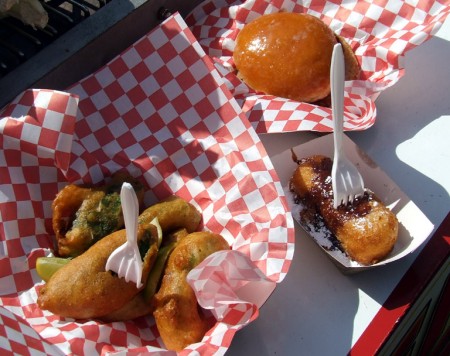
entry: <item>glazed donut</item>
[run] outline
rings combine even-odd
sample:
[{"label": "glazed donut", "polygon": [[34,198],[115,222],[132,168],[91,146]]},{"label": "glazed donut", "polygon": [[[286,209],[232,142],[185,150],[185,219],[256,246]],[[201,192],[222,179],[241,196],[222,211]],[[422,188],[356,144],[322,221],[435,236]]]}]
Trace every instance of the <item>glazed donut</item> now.
[{"label": "glazed donut", "polygon": [[[238,77],[256,91],[293,100],[312,103],[325,98],[330,94],[330,67],[333,48],[336,43],[344,41],[343,38],[337,37],[333,32],[322,20],[309,14],[299,13],[280,12],[262,16],[245,25],[237,36],[233,57]],[[344,47],[347,71],[350,75],[345,79],[354,79],[359,73],[359,65],[349,46],[345,43]]]}]

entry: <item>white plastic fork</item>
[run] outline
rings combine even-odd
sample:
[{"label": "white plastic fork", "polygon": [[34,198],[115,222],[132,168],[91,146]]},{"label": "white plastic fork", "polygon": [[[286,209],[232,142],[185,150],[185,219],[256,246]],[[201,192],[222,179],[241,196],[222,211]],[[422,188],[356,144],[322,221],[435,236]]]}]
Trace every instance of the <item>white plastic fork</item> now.
[{"label": "white plastic fork", "polygon": [[138,289],[142,286],[142,269],[143,263],[139,251],[137,243],[137,234],[139,207],[138,200],[131,184],[125,182],[122,186],[120,195],[122,208],[124,219],[127,241],[116,249],[108,258],[105,269],[116,272],[120,278],[125,278],[126,282],[133,281]]},{"label": "white plastic fork", "polygon": [[334,46],[332,55],[330,79],[331,85],[331,98],[333,122],[334,144],[334,156],[332,170],[332,187],[334,198],[334,209],[342,204],[346,205],[353,202],[356,198],[364,194],[364,184],[362,176],[354,165],[345,155],[343,144],[343,138],[344,134],[343,127],[343,114],[345,71],[345,63],[341,43]]}]

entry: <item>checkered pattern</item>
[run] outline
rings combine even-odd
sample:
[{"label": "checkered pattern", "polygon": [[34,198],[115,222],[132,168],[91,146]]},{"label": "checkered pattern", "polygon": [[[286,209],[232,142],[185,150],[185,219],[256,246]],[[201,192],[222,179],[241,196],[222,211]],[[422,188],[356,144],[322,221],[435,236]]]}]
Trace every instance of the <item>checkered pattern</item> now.
[{"label": "checkered pattern", "polygon": [[[41,283],[35,270],[36,258],[49,254],[52,246],[51,221],[51,202],[58,190],[69,182],[98,183],[120,169],[142,179],[149,190],[144,201],[149,204],[174,193],[196,205],[202,212],[204,227],[223,235],[235,249],[246,255],[271,283],[281,282],[288,271],[294,251],[294,227],[283,190],[265,150],[255,132],[209,59],[180,16],[175,14],[102,68],[67,90],[71,94],[42,90],[27,91],[7,108],[0,122],[0,214],[0,319],[0,353],[37,354],[105,354],[126,349],[131,352],[150,352],[161,349],[162,345],[152,316],[125,323],[102,324],[94,321],[79,323],[40,310],[35,303]],[[184,353],[197,349],[202,353],[225,353],[236,330],[257,317],[258,307],[237,304],[224,311],[224,316],[199,344],[191,345]]]},{"label": "checkered pattern", "polygon": [[[250,260],[247,254],[234,250],[230,251],[220,251],[210,256],[197,267],[188,274],[187,279],[196,292],[199,303],[203,308],[212,310],[218,320],[226,320],[226,315],[228,315],[229,304],[237,304],[236,301],[240,300],[247,306],[244,310],[251,310],[256,304],[259,308],[273,291],[275,287],[275,282],[266,277]],[[252,295],[247,295],[248,291],[252,291]]]},{"label": "checkered pattern", "polygon": [[[195,291],[199,303],[203,308],[211,310],[219,321],[210,332],[206,335],[206,339],[217,344],[226,344],[227,340],[231,340],[235,332],[254,320],[258,314],[258,309],[274,290],[276,283],[264,275],[250,260],[246,254],[235,250],[218,252],[210,256],[188,274],[187,280]],[[210,354],[212,350],[204,348],[197,349],[202,354]],[[222,354],[227,350],[223,348],[215,350],[216,354]],[[249,297],[249,290],[252,295]]]},{"label": "checkered pattern", "polygon": [[[347,99],[345,105],[344,130],[364,130],[373,125],[376,117],[375,100],[382,91],[396,83],[404,73],[402,60],[406,52],[425,41],[439,29],[450,11],[448,1],[438,1],[418,0],[414,1],[386,0],[365,1],[315,0],[304,2],[289,0],[278,0],[274,1],[260,0],[237,1],[229,0],[209,0],[198,7],[187,17],[186,21],[204,49],[214,60],[230,90],[242,106],[252,124],[258,133],[268,133],[306,130],[307,131],[332,132],[331,112],[329,108],[260,95],[240,81],[234,73],[232,55],[236,37],[245,24],[262,15],[283,10],[302,13],[307,13],[320,18],[337,34],[345,38],[355,52],[362,70],[359,80],[346,83]],[[264,109],[270,106],[280,107],[278,111]]]}]

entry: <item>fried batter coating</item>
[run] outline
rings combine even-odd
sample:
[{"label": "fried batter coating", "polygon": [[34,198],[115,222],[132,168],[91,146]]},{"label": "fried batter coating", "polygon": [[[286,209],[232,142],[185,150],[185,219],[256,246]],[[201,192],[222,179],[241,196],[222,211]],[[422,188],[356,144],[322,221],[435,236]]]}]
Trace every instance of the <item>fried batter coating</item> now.
[{"label": "fried batter coating", "polygon": [[[150,313],[154,307],[145,300],[142,288],[138,290],[133,282],[127,282],[122,278],[118,278],[115,273],[105,270],[106,262],[110,254],[126,240],[125,230],[119,230],[101,239],[84,252],[59,269],[40,290],[38,298],[38,304],[41,309],[48,310],[60,316],[78,319],[89,319],[93,318],[108,321],[126,320]],[[166,200],[148,208],[139,216],[139,228],[138,232],[139,250],[144,257],[142,281],[145,284],[158,252],[158,234],[156,226],[151,223],[155,217],[159,219],[159,225],[170,241],[177,241],[198,228],[201,219],[201,215],[194,206],[180,198],[174,196]],[[68,215],[75,205],[72,201],[79,202],[94,194],[100,193],[104,197],[105,188],[94,189],[90,188],[77,187],[72,185],[66,187],[56,200],[62,199],[66,204],[58,205],[59,216]],[[119,191],[123,181],[116,178],[115,183],[118,187],[113,189]],[[82,204],[91,205],[91,198]],[[67,233],[65,237],[60,237],[61,241],[67,238]],[[58,223],[62,224],[59,218]],[[79,238],[78,242],[83,240]]]},{"label": "fried batter coating", "polygon": [[209,232],[204,231],[192,233],[182,239],[169,257],[160,289],[155,296],[154,301],[155,306],[154,315],[157,327],[165,346],[170,350],[180,351],[190,344],[200,341],[204,335],[212,326],[199,309],[194,291],[186,281],[187,274],[208,256],[216,251],[230,249],[229,245],[222,236]]},{"label": "fried batter coating", "polygon": [[104,322],[124,321],[128,320],[132,320],[141,316],[147,315],[152,313],[153,309],[152,305],[145,300],[143,291],[141,291],[133,297],[130,301],[120,308],[104,316],[99,317],[98,319]]},{"label": "fried batter coating", "polygon": [[142,203],[144,195],[144,190],[142,185],[136,180],[124,174],[115,174],[110,183],[99,187],[92,187],[72,185],[68,185],[59,192],[53,202],[52,207],[53,213],[52,224],[56,239],[58,248],[58,255],[62,257],[74,257],[79,255],[85,251],[94,243],[105,236],[123,227],[124,223],[122,213],[120,199],[120,190],[123,182],[128,182],[132,184],[138,198],[139,203]]},{"label": "fried batter coating", "polygon": [[[67,264],[60,268],[40,290],[37,302],[40,308],[61,316],[77,319],[89,319],[100,318],[121,309],[137,295],[140,291],[134,282],[127,282],[110,271],[105,271],[106,262],[111,253],[126,241],[126,233],[124,229],[115,232],[98,241],[85,252],[72,260]],[[153,224],[140,224],[138,228],[138,241],[140,253],[143,258],[143,266],[142,281],[146,281],[156,257],[158,248],[157,244],[158,238],[156,228]],[[149,305],[146,310],[142,310],[142,315],[148,313],[151,309]]]},{"label": "fried batter coating", "polygon": [[201,213],[191,204],[182,199],[177,196],[172,196],[164,200],[149,207],[142,212],[139,217],[139,222],[148,222],[153,220],[156,216],[163,232],[164,233],[170,232],[184,227],[189,232],[193,232],[197,230],[201,220]]},{"label": "fried batter coating", "polygon": [[329,157],[316,155],[301,160],[290,181],[290,188],[306,206],[307,210],[304,214],[305,216],[317,213],[321,215],[326,226],[336,237],[344,251],[352,259],[364,265],[374,264],[387,256],[393,248],[398,236],[398,221],[395,215],[371,192],[367,190],[363,197],[358,198],[351,204],[339,206],[336,210],[333,206],[333,196],[331,179],[332,161]]}]

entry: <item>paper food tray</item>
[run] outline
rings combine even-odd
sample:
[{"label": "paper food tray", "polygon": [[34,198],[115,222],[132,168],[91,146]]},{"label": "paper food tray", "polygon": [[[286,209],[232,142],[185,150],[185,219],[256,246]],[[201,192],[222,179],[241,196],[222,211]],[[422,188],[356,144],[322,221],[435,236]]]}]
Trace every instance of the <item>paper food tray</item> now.
[{"label": "paper food tray", "polygon": [[337,34],[344,38],[352,48],[361,67],[361,74],[358,80],[346,82],[344,130],[363,130],[372,126],[376,118],[375,100],[382,91],[395,84],[404,74],[403,59],[405,54],[431,37],[440,27],[450,12],[449,3],[425,0],[411,1],[394,0],[366,1],[324,1],[320,0],[304,1],[283,0],[277,1],[255,0],[240,1],[232,0],[208,0],[197,7],[185,20],[208,55],[212,57],[230,89],[258,133],[266,133],[302,131],[332,132],[331,108],[309,104],[271,96],[258,94],[237,78],[232,57],[236,37],[245,24],[262,15],[283,11],[311,14],[321,19]]},{"label": "paper food tray", "polygon": [[[365,186],[373,191],[397,216],[399,223],[399,235],[393,250],[384,260],[370,266],[363,265],[351,260],[342,252],[335,248],[330,250],[330,243],[323,232],[309,233],[307,226],[303,226],[299,214],[299,206],[294,203],[294,196],[289,190],[289,181],[298,165],[292,159],[292,150],[287,150],[271,158],[285,190],[294,219],[317,244],[343,272],[348,273],[358,272],[393,262],[415,251],[429,236],[433,229],[433,225],[417,206],[378,165],[349,138],[344,136],[343,145],[348,158],[355,164],[363,177]],[[319,154],[334,158],[333,134],[328,134],[292,148],[298,159]]]},{"label": "paper food tray", "polygon": [[133,321],[109,323],[65,319],[39,309],[36,303],[38,286],[42,283],[35,270],[36,258],[50,254],[53,244],[53,235],[51,225],[51,204],[57,192],[68,183],[98,183],[118,171],[126,171],[143,182],[147,189],[145,200],[146,207],[174,193],[195,205],[202,213],[204,229],[222,234],[232,246],[232,251],[203,264],[190,275],[192,284],[208,291],[206,296],[198,289],[199,302],[211,310],[220,319],[198,344],[189,345],[181,354],[223,354],[228,348],[235,332],[257,317],[259,308],[288,271],[294,251],[294,225],[282,187],[260,140],[212,64],[180,16],[175,14],[99,70],[63,92],[36,89],[26,91],[7,106],[0,116],[0,242],[0,349],[21,355],[24,351],[34,354],[106,354],[118,352],[160,354],[166,352],[152,317],[148,316]]}]

